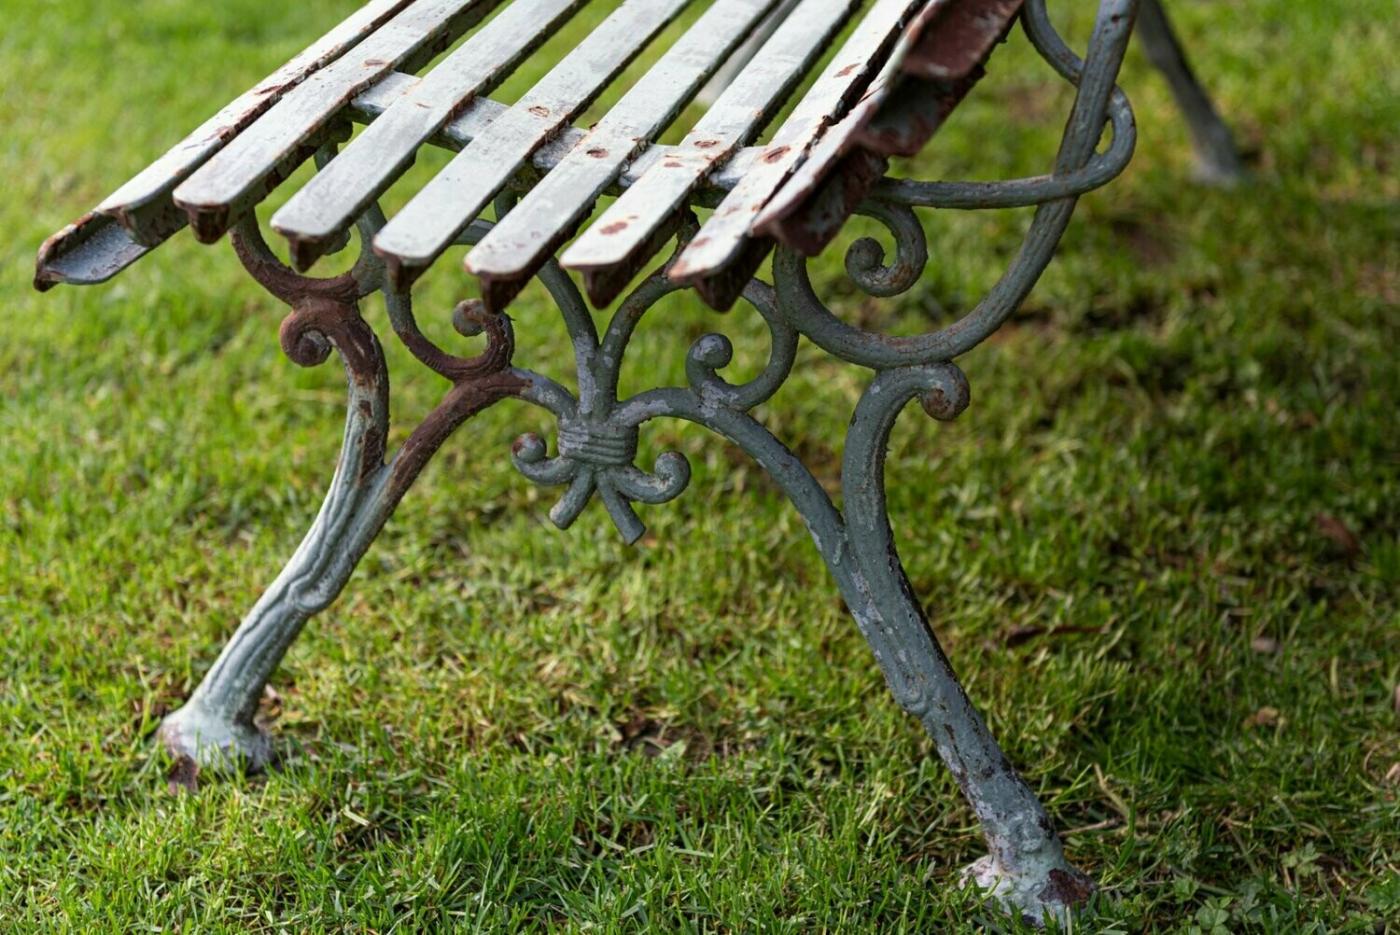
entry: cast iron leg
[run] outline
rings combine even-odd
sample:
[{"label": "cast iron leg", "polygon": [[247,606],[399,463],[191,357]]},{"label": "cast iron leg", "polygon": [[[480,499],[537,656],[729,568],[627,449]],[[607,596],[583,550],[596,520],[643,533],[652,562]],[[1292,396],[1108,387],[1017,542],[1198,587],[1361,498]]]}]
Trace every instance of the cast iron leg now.
[{"label": "cast iron leg", "polygon": [[1197,160],[1198,172],[1203,181],[1220,185],[1233,185],[1243,177],[1245,170],[1231,131],[1215,108],[1210,98],[1193,73],[1159,0],[1141,0],[1137,20],[1137,34],[1147,58],[1163,75],[1189,127]]},{"label": "cast iron leg", "polygon": [[366,374],[350,373],[350,395],[343,445],[334,478],[316,520],[285,568],[246,616],[188,702],[162,722],[158,737],[172,753],[191,757],[202,766],[262,768],[270,759],[271,745],[267,735],[253,721],[267,681],[308,619],[328,606],[340,592],[398,500],[386,482],[388,469],[383,465],[383,441],[387,427],[387,380],[376,340],[364,329],[378,365]]},{"label": "cast iron leg", "polygon": [[513,346],[508,320],[465,303],[453,321],[462,333],[486,333],[487,349],[475,359],[456,358],[434,348],[416,329],[408,295],[386,293],[390,317],[399,336],[417,356],[452,383],[451,390],[386,462],[389,381],[379,340],[358,313],[358,299],[381,281],[380,269],[359,264],[354,272],[325,281],[298,276],[270,254],[251,215],[235,229],[234,245],[248,270],[262,285],[293,308],[281,326],[282,349],[295,363],[310,367],[326,361],[333,347],[342,359],[348,378],[347,422],[340,457],[331,486],[315,522],[286,567],[245,618],[186,705],[163,720],[158,737],[170,751],[208,768],[263,767],[271,756],[271,742],[254,720],[266,682],[308,619],[328,606],[338,595],[385,522],[436,450],[465,420],[500,399],[526,391],[529,381],[508,367]]},{"label": "cast iron leg", "polygon": [[615,417],[625,425],[667,414],[707,426],[746,450],[776,481],[798,509],[900,706],[919,718],[979,820],[989,852],[966,869],[963,882],[976,884],[1001,906],[1040,923],[1051,918],[1064,920],[1094,892],[1093,882],[1069,863],[1045,809],[1008,761],[958,681],[910,587],[895,550],[887,513],[884,476],[886,444],[899,412],[917,396],[928,414],[943,421],[957,416],[969,403],[969,391],[963,373],[951,362],[897,367],[877,374],[857,405],[847,434],[842,469],[843,510],[838,511],[818,481],[793,453],[742,408],[762,400],[786,377],[796,342],[785,324],[765,310],[774,336],[774,354],[764,376],[740,387],[721,383],[713,369],[730,361],[728,342],[713,334],[700,339],[690,352],[692,392],[675,389],[650,392],[623,404]]},{"label": "cast iron leg", "polygon": [[864,604],[848,601],[898,702],[920,720],[980,821],[989,852],[965,870],[965,879],[981,886],[1005,907],[1018,909],[1036,921],[1064,917],[1094,891],[1091,881],[1067,861],[1060,841],[1044,808],[1004,755],[958,681],[911,588],[895,550],[886,509],[884,472],[886,444],[897,416],[906,403],[918,396],[927,414],[942,421],[954,418],[969,404],[969,389],[961,370],[949,363],[889,370],[877,375],[855,410],[848,433],[842,473],[848,540],[860,581],[845,584],[847,591],[869,595]]}]

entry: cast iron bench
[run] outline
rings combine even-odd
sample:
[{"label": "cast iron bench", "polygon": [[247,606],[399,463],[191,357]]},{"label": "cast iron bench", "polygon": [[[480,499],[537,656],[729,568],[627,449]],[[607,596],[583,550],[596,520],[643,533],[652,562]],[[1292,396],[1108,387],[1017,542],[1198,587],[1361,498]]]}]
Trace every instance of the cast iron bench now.
[{"label": "cast iron bench", "polygon": [[[516,102],[505,106],[488,95],[587,0],[374,0],[227,107],[89,213],[45,242],[37,260],[36,286],[103,282],[188,226],[207,244],[228,233],[247,272],[292,310],[281,325],[281,346],[297,365],[316,366],[338,351],[350,380],[343,449],[323,508],[291,561],[246,617],[185,706],[165,719],[159,736],[172,752],[206,768],[265,765],[272,744],[253,720],[266,682],[306,620],[329,605],[427,460],[460,424],[501,399],[521,398],[558,419],[557,451],[531,433],[514,442],[513,462],[529,480],[564,488],[550,518],[567,528],[596,494],[629,543],[644,532],[634,504],[666,502],[682,493],[691,472],[680,453],[663,453],[648,471],[634,465],[640,425],[663,415],[693,421],[729,439],[769,471],[799,510],[899,703],[921,720],[982,823],[989,850],[964,876],[1037,920],[1084,901],[1093,885],[1069,864],[1045,810],[1007,761],[957,681],[898,562],[886,513],[883,456],[897,414],[915,397],[934,419],[953,419],[969,404],[968,382],[953,360],[985,339],[1017,308],[1049,261],[1080,195],[1113,179],[1130,159],[1136,137],[1129,103],[1114,84],[1133,24],[1138,0],[1103,0],[1083,61],[1053,31],[1042,0],[728,0],[624,0]],[[873,240],[858,240],[845,256],[853,282],[871,296],[895,296],[918,281],[928,255],[914,207],[995,208],[1038,205],[1022,247],[1000,281],[960,320],[927,334],[892,338],[851,325],[820,303],[805,268],[856,212],[876,218],[892,233],[897,249],[889,263]],[[1078,90],[1052,173],[1002,182],[928,182],[886,178],[890,157],[918,152],[982,75],[988,55],[1018,18],[1036,51]],[[689,286],[718,310],[744,299],[763,317],[773,338],[767,366],[752,380],[733,384],[719,374],[733,355],[728,339],[712,333],[693,343],[686,358],[687,386],[659,387],[619,400],[617,371],[637,322],[660,297]],[[873,373],[845,436],[840,510],[798,458],[750,413],[788,377],[800,337]],[[388,382],[383,352],[357,304],[375,290],[383,294],[394,333],[420,362],[450,382],[445,396],[395,453],[388,453]],[[418,330],[409,288],[453,244],[472,244],[464,265],[479,280],[482,299],[460,302],[452,320],[462,335],[486,335],[486,350],[469,358],[446,351]],[[556,302],[575,349],[578,393],[515,362],[507,304],[536,276]],[[1192,78],[1155,0],[1141,0],[1144,42],[1187,112],[1202,163],[1218,177],[1239,171],[1229,134]],[[594,125],[573,122],[676,17],[693,5],[699,16]],[[458,152],[392,219],[376,203],[428,144]],[[253,208],[310,158],[320,169],[269,221],[288,242],[292,267],[269,250]],[[345,247],[354,228],[362,244],[352,271],[327,279],[302,275],[321,257]],[[708,81],[708,106],[677,145],[655,142]],[[594,307],[607,307],[650,265],[656,268],[628,293],[601,333],[566,268],[578,271]],[[845,27],[847,36],[766,139],[756,142]],[[772,283],[754,277],[771,255]],[[351,120],[369,125],[349,143]],[[693,207],[713,208],[701,224]]]}]

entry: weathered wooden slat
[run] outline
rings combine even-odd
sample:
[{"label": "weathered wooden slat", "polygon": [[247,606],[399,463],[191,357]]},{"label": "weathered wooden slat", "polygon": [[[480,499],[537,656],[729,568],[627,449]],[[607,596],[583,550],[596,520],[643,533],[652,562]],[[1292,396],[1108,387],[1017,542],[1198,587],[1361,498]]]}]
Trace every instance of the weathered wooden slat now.
[{"label": "weathered wooden slat", "polygon": [[335,244],[340,234],[413,163],[417,149],[470,100],[490,90],[586,0],[516,0],[464,42],[356,138],[271,218],[271,226],[289,239],[294,266],[304,271]]},{"label": "weathered wooden slat", "polygon": [[483,296],[489,306],[501,309],[551,253],[570,235],[598,197],[646,142],[662,131],[777,0],[717,0],[536,187],[467,255],[466,268],[483,279]]},{"label": "weathered wooden slat", "polygon": [[90,285],[106,281],[154,249],[136,242],[129,232],[108,216],[91,212],[45,240],[38,253],[33,283],[37,290],[46,291],[57,284]]},{"label": "weathered wooden slat", "polygon": [[[477,97],[430,139],[431,144],[453,151],[460,151],[483,132],[508,106],[486,97]],[[395,71],[352,101],[350,113],[358,121],[369,124],[420,79]],[[694,202],[714,206],[721,193],[731,190],[762,151],[760,146],[743,147],[703,180],[703,189],[695,194]],[[551,170],[567,157],[589,131],[570,125],[532,153],[529,166],[522,166],[512,184],[528,177],[533,179]],[[620,191],[635,183],[653,166],[674,151],[673,145],[651,144],[614,179],[614,187]]]},{"label": "weathered wooden slat", "polygon": [[103,201],[96,210],[117,220],[138,242],[154,247],[185,226],[187,219],[170,198],[174,188],[297,85],[351,48],[409,4],[412,0],[374,0],[357,10],[317,41],[225,107]]},{"label": "weathered wooden slat", "polygon": [[626,0],[516,103],[498,116],[480,135],[433,178],[376,236],[373,249],[385,259],[391,281],[398,289],[406,288],[450,245],[540,146],[577,115],[691,0]]},{"label": "weathered wooden slat", "polygon": [[717,308],[729,308],[769,250],[761,242],[750,244],[750,223],[805,156],[824,130],[847,111],[877,72],[908,21],[927,0],[878,0],[772,138],[759,161],[720,205],[671,268],[671,277],[694,285],[708,303]]},{"label": "weathered wooden slat", "polygon": [[919,12],[878,75],[856,105],[813,146],[806,160],[794,171],[753,220],[750,232],[773,238],[808,255],[815,255],[831,240],[849,215],[883,174],[889,155],[913,155],[923,147],[982,74],[981,63],[1006,33],[1021,6],[1021,0],[935,0]]},{"label": "weathered wooden slat", "polygon": [[852,11],[859,0],[802,0],[718,97],[674,151],[654,166],[582,234],[560,258],[564,266],[583,270],[590,297],[598,307],[608,304],[632,276],[662,247],[676,227],[679,210],[707,174],[760,131]]},{"label": "weathered wooden slat", "polygon": [[388,72],[401,66],[411,70],[434,56],[493,9],[499,0],[417,0],[343,56],[309,77],[175,189],[174,200],[186,212],[198,238],[206,243],[217,239],[239,215],[253,206],[314,151],[328,125],[354,96]]},{"label": "weathered wooden slat", "polygon": [[763,224],[775,217],[779,217],[817,185],[840,156],[849,149],[854,138],[886,101],[899,75],[899,63],[893,55],[884,65],[857,102],[843,118],[825,130],[811,147],[802,163],[794,168],[753,219],[750,226],[755,233],[763,233]]}]

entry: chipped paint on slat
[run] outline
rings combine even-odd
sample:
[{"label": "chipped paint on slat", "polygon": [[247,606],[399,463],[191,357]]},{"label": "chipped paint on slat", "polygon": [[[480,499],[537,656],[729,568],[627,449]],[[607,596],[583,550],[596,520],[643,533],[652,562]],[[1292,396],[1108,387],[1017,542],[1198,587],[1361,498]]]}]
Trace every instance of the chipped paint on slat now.
[{"label": "chipped paint on slat", "polygon": [[712,275],[742,255],[751,263],[754,252],[743,250],[753,218],[802,160],[825,128],[852,106],[924,0],[878,0],[774,136],[756,166],[725,199],[671,268],[672,279],[692,283]]},{"label": "chipped paint on slat", "polygon": [[[483,132],[508,106],[488,98],[478,97],[429,140],[431,144],[453,151],[460,151]],[[371,123],[419,79],[396,71],[357,97],[351,104],[351,116],[363,123]],[[761,153],[761,146],[742,147],[728,160],[705,177],[702,188],[695,193],[694,202],[714,206],[720,194],[734,187]],[[528,169],[523,167],[520,173],[531,174],[536,178],[550,171],[567,157],[589,131],[571,125],[533,152]],[[633,184],[655,165],[675,152],[677,147],[664,144],[651,144],[626,165],[615,181],[616,189],[623,190]]]},{"label": "chipped paint on slat", "polygon": [[206,243],[216,240],[246,210],[254,206],[313,152],[340,111],[361,91],[396,67],[412,70],[430,59],[493,9],[500,0],[418,0],[349,52],[299,85],[175,189],[174,200],[186,212],[197,237]]},{"label": "chipped paint on slat", "polygon": [[536,150],[586,107],[643,48],[684,9],[691,0],[627,0],[565,57],[521,99],[498,116],[485,131],[441,170],[376,236],[373,248],[387,262],[392,282],[404,289],[454,241]]},{"label": "chipped paint on slat", "polygon": [[1021,0],[940,0],[925,7],[913,21],[876,79],[849,114],[822,136],[803,163],[765,205],[750,226],[751,233],[772,237],[809,256],[821,251],[885,171],[888,156],[917,154],[982,74],[981,64],[1005,35],[1021,5]]},{"label": "chipped paint on slat", "polygon": [[304,270],[325,253],[341,233],[413,163],[417,149],[474,98],[492,88],[587,0],[515,0],[397,99],[373,124],[333,159],[275,214],[270,225],[289,239],[294,266]]},{"label": "chipped paint on slat", "polygon": [[375,0],[357,10],[320,39],[221,110],[141,172],[127,182],[100,204],[96,211],[116,219],[140,242],[153,247],[186,225],[185,217],[170,198],[175,187],[292,89],[365,38],[408,5],[412,0]]},{"label": "chipped paint on slat", "polygon": [[855,0],[803,0],[713,103],[675,150],[657,163],[571,246],[560,260],[565,266],[584,270],[590,297],[599,306],[608,304],[632,276],[662,247],[677,225],[677,213],[706,176],[761,130],[854,8]]},{"label": "chipped paint on slat", "polygon": [[136,243],[129,232],[108,216],[91,212],[48,238],[38,252],[34,282],[36,290],[45,291],[58,284],[91,285],[106,281],[155,248]]},{"label": "chipped paint on slat", "polygon": [[486,294],[498,301],[512,294],[575,229],[601,193],[646,143],[669,124],[695,93],[774,4],[776,0],[717,0],[569,153],[467,256],[467,269],[484,279],[500,282]]}]

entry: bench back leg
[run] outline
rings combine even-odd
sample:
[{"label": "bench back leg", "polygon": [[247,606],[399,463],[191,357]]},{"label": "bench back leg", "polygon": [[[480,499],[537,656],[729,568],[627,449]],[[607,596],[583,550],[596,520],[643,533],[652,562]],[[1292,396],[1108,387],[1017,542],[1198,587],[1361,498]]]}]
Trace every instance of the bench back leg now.
[{"label": "bench back leg", "polygon": [[1188,125],[1196,155],[1199,177],[1209,183],[1228,186],[1239,182],[1245,174],[1245,168],[1231,130],[1221,117],[1206,91],[1193,73],[1181,45],[1159,0],[1141,0],[1136,27],[1137,36],[1148,60],[1165,77],[1174,98]]}]

